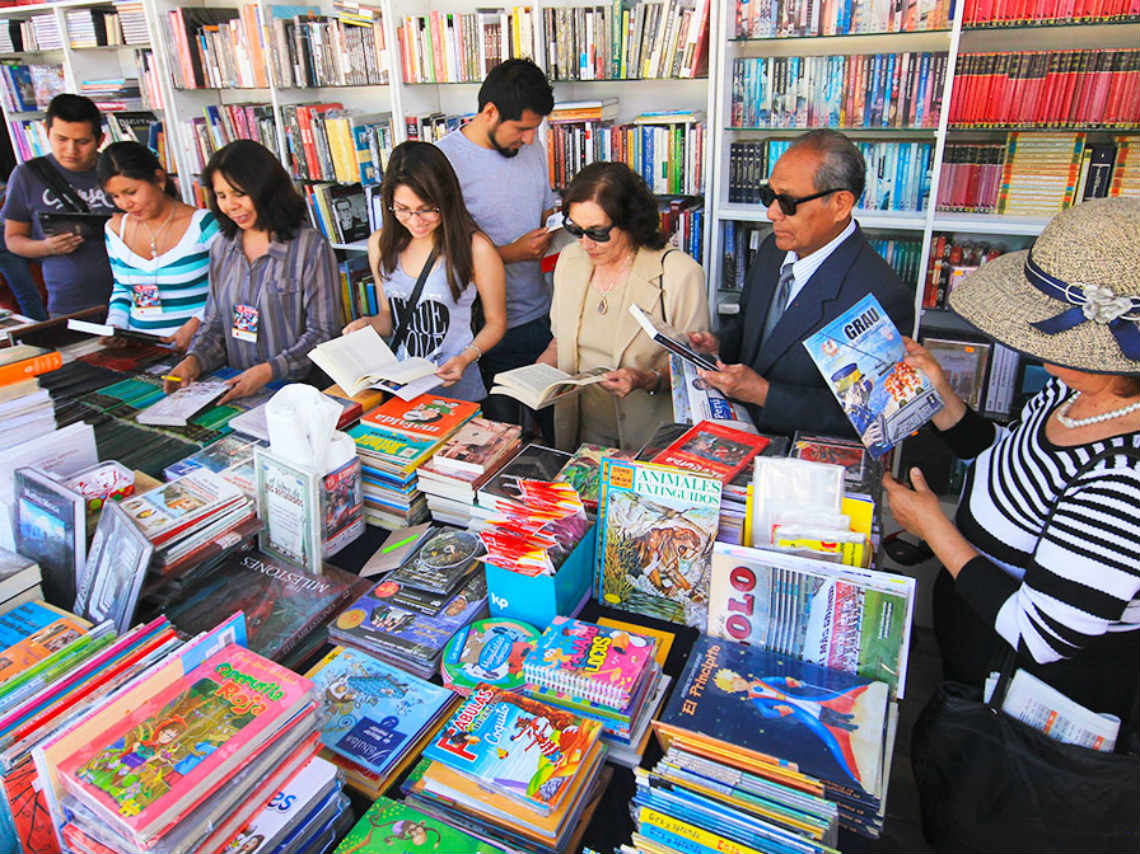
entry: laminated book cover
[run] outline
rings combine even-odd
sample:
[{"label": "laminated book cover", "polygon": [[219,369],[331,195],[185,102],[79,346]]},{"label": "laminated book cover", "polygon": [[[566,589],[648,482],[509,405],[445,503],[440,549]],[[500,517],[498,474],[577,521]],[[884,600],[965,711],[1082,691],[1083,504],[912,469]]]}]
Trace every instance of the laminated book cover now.
[{"label": "laminated book cover", "polygon": [[915,587],[915,579],[892,573],[863,569],[771,551],[716,543],[712,563],[708,634],[763,648],[840,671],[886,682],[897,695],[904,693]]},{"label": "laminated book cover", "polygon": [[713,546],[719,525],[721,482],[717,479],[651,463],[603,461],[597,528],[596,583],[599,602],[628,611],[704,629],[707,617],[709,572]]},{"label": "laminated book cover", "polygon": [[805,774],[881,797],[881,768],[888,711],[888,686],[882,682],[861,678],[771,652],[704,635],[698,639],[658,723],[664,733],[696,733],[742,750],[773,758]]},{"label": "laminated book cover", "polygon": [[479,557],[486,552],[477,534],[452,528],[443,527],[430,532],[422,540],[415,552],[389,577],[390,581],[430,593],[445,594],[455,589],[458,583],[471,572]]},{"label": "laminated book cover", "polygon": [[[0,655],[0,685],[13,678],[87,633],[91,623],[79,617],[58,615],[56,619],[35,629],[24,638],[6,647]],[[24,607],[39,603],[25,603]]]},{"label": "laminated book cover", "polygon": [[349,601],[359,580],[355,575],[327,565],[320,575],[310,574],[297,567],[255,551],[230,556],[216,572],[167,609],[167,617],[181,631],[192,636],[212,628],[229,614],[241,609],[245,614],[248,648],[270,659],[279,660],[316,627],[333,615]]},{"label": "laminated book cover", "polygon": [[863,486],[865,482],[868,467],[866,459],[867,451],[861,444],[849,439],[797,432],[792,442],[788,456],[807,461],[841,465],[845,468],[845,482],[851,486]]},{"label": "laminated book cover", "polygon": [[361,597],[337,617],[333,625],[337,639],[366,649],[371,648],[415,657],[428,662],[438,656],[455,632],[472,621],[485,608],[488,596],[484,572],[474,572],[437,615],[431,616],[394,605],[369,593]]},{"label": "laminated book cover", "polygon": [[441,663],[441,675],[446,686],[466,696],[481,683],[511,691],[520,691],[524,685],[524,667],[541,633],[528,623],[507,618],[495,617],[477,621],[460,629],[446,645]]},{"label": "laminated book cover", "polygon": [[632,460],[635,455],[633,451],[624,451],[592,444],[581,444],[558,473],[554,480],[569,483],[577,492],[586,509],[595,510],[597,505],[602,459]]},{"label": "laminated book cover", "polygon": [[420,733],[441,715],[456,697],[452,691],[428,682],[357,650],[337,646],[306,675],[314,682],[327,722],[321,729],[321,740],[327,748],[378,775],[384,775],[416,741]]},{"label": "laminated book cover", "polygon": [[157,545],[169,539],[216,508],[240,498],[242,494],[237,488],[206,469],[199,469],[176,480],[124,501],[120,505],[140,530]]},{"label": "laminated book cover", "polygon": [[900,333],[872,293],[868,294],[849,310],[802,342],[871,456],[878,459],[900,441],[927,422],[944,404],[925,375],[904,363],[906,352]]},{"label": "laminated book cover", "polygon": [[412,436],[427,438],[438,441],[447,438],[462,425],[480,412],[479,403],[456,400],[429,393],[420,395],[409,402],[394,396],[381,406],[361,416],[363,423]]},{"label": "laminated book cover", "polygon": [[431,470],[446,476],[460,476],[469,475],[474,478],[484,473],[488,468],[518,445],[521,435],[521,428],[515,425],[492,421],[481,417],[475,417],[461,426],[439,449],[426,465]]},{"label": "laminated book cover", "polygon": [[90,742],[58,763],[63,786],[130,839],[143,840],[211,793],[234,769],[236,755],[244,754],[281,727],[311,694],[312,683],[242,647],[229,644],[126,716],[114,720]]},{"label": "laminated book cover", "polygon": [[458,710],[423,751],[424,758],[443,764],[493,790],[506,795],[542,814],[548,814],[572,788],[584,761],[600,734],[601,724],[517,694],[481,685]]},{"label": "laminated book cover", "polygon": [[753,458],[768,446],[769,440],[765,437],[717,424],[710,421],[702,421],[687,431],[664,450],[653,458],[654,462],[697,473],[716,477],[726,484],[747,467]]},{"label": "laminated book cover", "polygon": [[496,499],[505,499],[510,502],[519,503],[521,498],[520,481],[529,480],[548,482],[554,481],[558,473],[569,461],[571,455],[564,452],[536,444],[528,444],[512,458],[479,491],[479,505],[492,506]]},{"label": "laminated book cover", "polygon": [[333,854],[420,854],[425,851],[471,854],[494,854],[500,849],[488,845],[434,817],[421,812],[403,803],[380,797],[367,810],[336,848]]}]

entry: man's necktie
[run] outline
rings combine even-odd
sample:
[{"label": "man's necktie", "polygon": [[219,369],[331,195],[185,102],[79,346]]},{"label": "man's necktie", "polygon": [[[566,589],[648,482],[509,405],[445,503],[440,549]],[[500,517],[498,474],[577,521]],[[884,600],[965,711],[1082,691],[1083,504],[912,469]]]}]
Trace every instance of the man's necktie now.
[{"label": "man's necktie", "polygon": [[782,266],[774,298],[766,321],[762,338],[762,344],[768,340],[772,331],[786,310],[794,281],[793,263],[787,263]]}]

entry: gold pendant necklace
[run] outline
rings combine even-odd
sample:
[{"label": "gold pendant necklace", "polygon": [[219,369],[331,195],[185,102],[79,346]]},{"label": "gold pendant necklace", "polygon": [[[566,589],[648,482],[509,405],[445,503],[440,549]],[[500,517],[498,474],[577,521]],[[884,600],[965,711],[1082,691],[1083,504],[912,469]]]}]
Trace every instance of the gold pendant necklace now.
[{"label": "gold pendant necklace", "polygon": [[156,233],[152,232],[148,224],[136,218],[137,223],[146,229],[150,241],[151,259],[156,259],[158,255],[157,246],[157,242],[165,230],[172,220],[177,208],[177,204],[172,204],[171,209],[165,220]]}]

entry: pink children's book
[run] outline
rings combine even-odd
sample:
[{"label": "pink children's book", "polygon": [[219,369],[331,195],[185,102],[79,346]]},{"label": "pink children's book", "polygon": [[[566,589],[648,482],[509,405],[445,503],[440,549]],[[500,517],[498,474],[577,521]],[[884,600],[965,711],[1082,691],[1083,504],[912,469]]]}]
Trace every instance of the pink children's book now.
[{"label": "pink children's book", "polygon": [[116,833],[143,849],[151,847],[158,836],[207,797],[254,754],[281,734],[313,695],[312,682],[240,646],[230,645],[215,653],[195,669],[175,681],[126,716],[110,720],[100,735],[59,763],[60,782],[67,791],[107,821]]}]

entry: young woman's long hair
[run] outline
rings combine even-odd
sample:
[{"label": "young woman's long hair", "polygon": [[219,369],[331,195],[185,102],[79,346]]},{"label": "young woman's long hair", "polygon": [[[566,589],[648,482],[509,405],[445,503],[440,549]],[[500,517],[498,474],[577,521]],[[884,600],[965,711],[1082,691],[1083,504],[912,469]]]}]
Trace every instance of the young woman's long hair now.
[{"label": "young woman's long hair", "polygon": [[[177,190],[173,181],[161,166],[157,156],[150,148],[135,141],[120,141],[111,144],[101,153],[96,166],[96,176],[101,186],[105,187],[108,181],[117,176],[121,176],[129,179],[146,181],[162,188],[163,192],[172,197],[177,198]],[[156,177],[161,172],[166,180],[160,182]]]},{"label": "young woman's long hair", "polygon": [[259,143],[245,139],[238,139],[224,146],[212,155],[201,175],[201,182],[206,189],[210,208],[217,218],[220,229],[227,239],[232,239],[239,231],[238,225],[221,211],[213,192],[213,177],[219,173],[231,187],[251,196],[257,216],[255,227],[269,232],[277,240],[283,242],[293,239],[308,220],[306,205],[283,166],[273,153]]},{"label": "young woman's long hair", "polygon": [[411,234],[393,213],[395,189],[405,185],[426,204],[440,210],[439,227],[432,233],[437,254],[444,260],[448,284],[454,299],[458,300],[475,275],[471,244],[472,236],[478,229],[464,203],[458,179],[450,163],[441,150],[432,144],[419,141],[407,141],[395,147],[390,156],[381,191],[384,215],[379,241],[381,272],[391,276],[399,262],[399,255],[411,242]]}]

